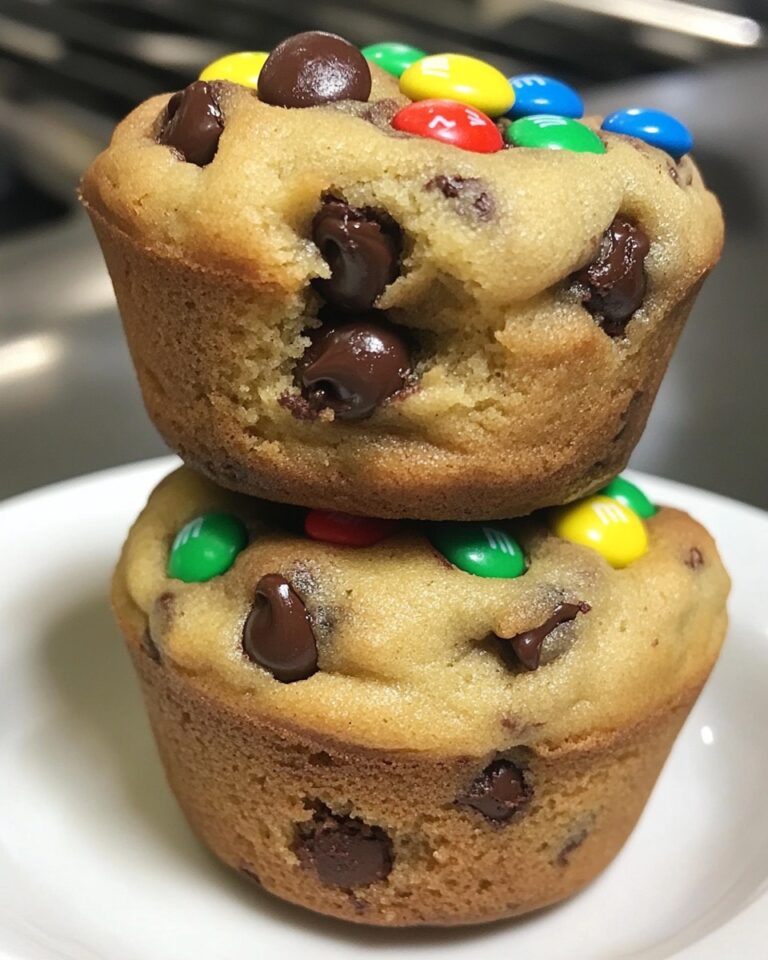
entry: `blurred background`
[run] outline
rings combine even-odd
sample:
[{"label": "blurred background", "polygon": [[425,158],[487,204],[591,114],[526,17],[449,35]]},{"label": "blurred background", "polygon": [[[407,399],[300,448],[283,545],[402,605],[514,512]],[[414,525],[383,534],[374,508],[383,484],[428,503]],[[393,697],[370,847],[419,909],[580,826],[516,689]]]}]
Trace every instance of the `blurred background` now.
[{"label": "blurred background", "polygon": [[768,0],[551,0],[216,0],[0,0],[0,498],[60,479],[165,452],[143,411],[100,253],[74,197],[79,174],[105,142],[115,121],[148,95],[177,89],[194,79],[202,66],[224,53],[242,49],[267,50],[286,35],[310,28],[337,31],[360,46],[380,40],[402,40],[434,53],[449,50],[479,55],[512,74],[536,69],[572,82],[585,94],[589,113],[629,106],[652,106],[674,113],[691,126],[698,143],[694,154],[725,208],[728,236],[724,260],[700,294],[632,466],[768,507],[768,375]]}]

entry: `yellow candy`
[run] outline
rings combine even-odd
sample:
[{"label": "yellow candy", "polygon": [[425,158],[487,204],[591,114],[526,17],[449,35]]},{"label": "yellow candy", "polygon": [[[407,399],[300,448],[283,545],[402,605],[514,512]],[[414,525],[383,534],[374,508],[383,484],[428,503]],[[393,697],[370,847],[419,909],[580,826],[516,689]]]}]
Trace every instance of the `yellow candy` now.
[{"label": "yellow candy", "polygon": [[203,81],[220,80],[227,80],[248,87],[257,88],[259,74],[269,54],[265,52],[237,52],[222,57],[214,61],[204,68],[198,78]]},{"label": "yellow candy", "polygon": [[558,537],[594,549],[604,557],[613,568],[623,568],[645,554],[648,548],[648,538],[645,524],[633,511],[611,498],[600,495],[586,498],[573,504],[557,509],[553,515],[553,531]]},{"label": "yellow candy", "polygon": [[505,76],[493,66],[473,57],[459,54],[439,54],[422,58],[406,69],[400,77],[400,91],[412,100],[439,99],[455,100],[470,105],[492,117],[499,116],[509,110],[515,99],[515,91]]}]

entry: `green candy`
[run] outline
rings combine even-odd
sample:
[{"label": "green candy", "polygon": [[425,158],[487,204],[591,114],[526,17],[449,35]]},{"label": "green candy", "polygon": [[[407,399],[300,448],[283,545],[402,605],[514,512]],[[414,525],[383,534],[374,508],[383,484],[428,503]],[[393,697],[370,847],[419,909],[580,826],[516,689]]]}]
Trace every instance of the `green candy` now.
[{"label": "green candy", "polygon": [[364,57],[398,79],[406,69],[414,63],[426,56],[426,52],[406,44],[397,42],[381,42],[364,47],[361,51]]},{"label": "green candy", "polygon": [[486,578],[517,578],[526,571],[525,555],[518,543],[504,530],[499,527],[474,523],[445,522],[432,525],[429,534],[430,541],[437,550],[456,567],[467,573]]},{"label": "green candy", "polygon": [[597,493],[615,500],[632,511],[643,520],[655,515],[658,510],[638,487],[619,475]]},{"label": "green candy", "polygon": [[185,525],[177,534],[172,545],[167,568],[167,576],[187,582],[203,582],[226,572],[232,565],[237,555],[247,544],[247,532],[243,524],[237,517],[222,513],[208,513],[197,517]]},{"label": "green candy", "polygon": [[541,114],[524,117],[513,122],[505,129],[504,136],[507,142],[518,147],[558,150],[566,150],[574,152],[602,154],[606,152],[605,145],[596,133],[579,121],[559,116]]}]

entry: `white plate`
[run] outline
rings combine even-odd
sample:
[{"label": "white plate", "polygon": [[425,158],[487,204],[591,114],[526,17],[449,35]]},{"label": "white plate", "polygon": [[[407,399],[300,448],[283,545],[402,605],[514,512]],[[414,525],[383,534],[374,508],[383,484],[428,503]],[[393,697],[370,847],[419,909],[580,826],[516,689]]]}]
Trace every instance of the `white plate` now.
[{"label": "white plate", "polygon": [[768,957],[768,752],[764,747],[768,722],[768,610],[764,552],[768,537],[768,514],[679,484],[641,476],[637,480],[654,500],[685,508],[713,530],[734,580],[731,631],[721,661],[679,739],[638,829],[613,865],[583,893],[564,904],[524,920],[461,930],[390,931],[356,927],[312,915],[253,890],[221,867],[197,843],[176,808],[155,753],[132,672],[107,606],[108,579],[121,541],[151,487],[174,463],[169,459],[120,468],[25,495],[0,506],[0,918],[0,959],[11,960],[256,960],[277,957],[343,960],[376,954],[417,957],[547,960],[663,960],[745,960]]}]

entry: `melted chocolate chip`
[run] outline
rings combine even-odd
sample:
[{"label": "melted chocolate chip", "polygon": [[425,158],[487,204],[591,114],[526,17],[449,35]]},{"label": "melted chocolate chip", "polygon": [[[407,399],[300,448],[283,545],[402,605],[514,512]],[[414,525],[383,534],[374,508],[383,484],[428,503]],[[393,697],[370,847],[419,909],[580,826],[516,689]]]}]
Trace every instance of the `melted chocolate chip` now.
[{"label": "melted chocolate chip", "polygon": [[564,623],[574,620],[579,613],[586,614],[591,608],[589,604],[585,602],[578,603],[561,603],[557,605],[550,617],[539,626],[528,631],[519,634],[505,641],[501,638],[504,645],[508,644],[517,661],[528,671],[533,671],[539,668],[542,646],[547,636],[557,627]]},{"label": "melted chocolate chip", "polygon": [[278,681],[285,683],[307,679],[317,671],[317,649],[314,634],[305,606],[286,579],[278,574],[269,574],[262,577],[257,584],[255,602],[245,622],[242,643],[245,654],[253,661],[269,670]]},{"label": "melted chocolate chip", "polygon": [[486,190],[482,181],[478,178],[470,177],[438,175],[426,183],[425,187],[427,191],[439,190],[446,199],[455,199],[457,212],[464,217],[472,217],[481,221],[488,221],[492,219],[495,213],[495,204],[493,198]]},{"label": "melted chocolate chip", "polygon": [[320,31],[310,31],[291,36],[275,47],[262,67],[258,81],[258,96],[265,103],[285,107],[302,108],[342,100],[367,100],[371,90],[371,74],[367,61],[356,47],[337,35]]},{"label": "melted chocolate chip", "polygon": [[392,869],[393,857],[392,842],[386,832],[379,827],[370,825],[357,818],[335,815],[326,805],[319,803],[311,821],[297,824],[294,851],[305,867],[314,869],[322,883],[347,889],[358,888],[386,879]]},{"label": "melted chocolate chip", "polygon": [[411,366],[409,351],[403,336],[395,326],[377,318],[363,318],[350,322],[321,327],[313,336],[313,341],[297,365],[296,378],[309,407],[317,412],[329,407],[340,420],[360,420],[370,416],[379,405],[403,388]]},{"label": "melted chocolate chip", "polygon": [[196,81],[171,97],[166,109],[165,121],[157,139],[159,143],[174,148],[184,160],[202,167],[210,163],[215,155],[223,128],[223,119],[214,87],[205,81]]},{"label": "melted chocolate chip", "polygon": [[333,305],[349,311],[367,311],[386,288],[397,277],[401,248],[400,232],[396,225],[368,211],[354,208],[341,200],[331,199],[325,202],[313,220],[312,229],[313,240],[331,269],[331,278],[315,280],[315,285],[323,297]]},{"label": "melted chocolate chip", "polygon": [[457,803],[463,806],[469,806],[480,813],[489,820],[499,824],[507,821],[525,806],[530,799],[532,791],[525,781],[522,770],[509,760],[499,759],[491,763],[470,786],[466,793],[457,798]]},{"label": "melted chocolate chip", "polygon": [[704,564],[704,558],[702,553],[698,547],[691,547],[688,557],[685,562],[691,569],[696,570]]},{"label": "melted chocolate chip", "polygon": [[585,307],[596,319],[606,334],[612,337],[622,336],[626,326],[633,314],[642,304],[646,291],[647,279],[643,263],[651,245],[648,236],[634,221],[622,215],[618,215],[603,236],[598,255],[594,261],[571,276],[571,288],[581,299]]}]

